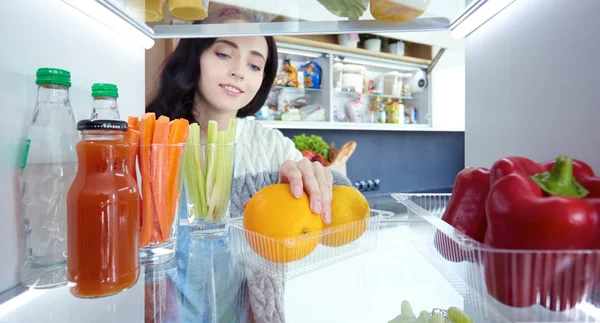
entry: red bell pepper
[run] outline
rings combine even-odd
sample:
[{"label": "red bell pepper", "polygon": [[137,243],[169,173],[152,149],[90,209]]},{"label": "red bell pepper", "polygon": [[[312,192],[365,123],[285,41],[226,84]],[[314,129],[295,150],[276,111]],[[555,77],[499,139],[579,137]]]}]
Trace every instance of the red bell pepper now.
[{"label": "red bell pepper", "polygon": [[[501,176],[492,186],[486,202],[487,229],[484,242],[496,250],[484,253],[486,284],[491,295],[503,304],[516,307],[526,307],[535,304],[539,298],[541,305],[554,310],[563,310],[573,306],[582,299],[588,289],[593,286],[599,259],[594,255],[588,259],[586,255],[534,252],[538,250],[565,250],[588,249],[598,231],[600,217],[591,205],[583,199],[587,191],[573,178],[573,166],[570,157],[559,157],[551,171],[532,174],[524,167],[519,167],[519,162],[503,159],[494,164],[491,170],[501,170]],[[520,164],[535,165],[522,159]]]},{"label": "red bell pepper", "polygon": [[537,163],[530,159],[524,157],[516,156],[509,156],[511,157],[506,157],[499,160],[494,163],[490,170],[490,185],[494,185],[494,183],[506,175],[511,174],[518,171],[523,173],[529,176],[539,173],[543,173],[545,170],[543,166]]},{"label": "red bell pepper", "polygon": [[[578,183],[583,183],[587,179],[595,176],[594,172],[590,166],[586,163],[580,160],[572,159],[573,167],[573,175]],[[541,163],[542,167],[548,172],[551,171],[556,161],[554,160],[550,160],[545,162]]]},{"label": "red bell pepper", "polygon": [[[580,160],[573,159],[573,175],[578,183],[579,182],[590,193],[585,196],[586,201],[594,207],[599,215],[600,213],[600,177],[597,178],[592,168],[586,163]],[[556,162],[553,160],[542,163],[546,171],[550,171]],[[597,237],[590,248],[593,249],[600,249],[600,237]]]},{"label": "red bell pepper", "polygon": [[[489,190],[490,173],[489,169],[480,167],[481,168],[465,168],[458,173],[455,179],[452,195],[442,218],[442,220],[448,223],[455,228],[478,242],[483,242],[487,225],[485,213],[485,203]],[[467,259],[468,253],[460,248],[457,244],[440,232],[436,232],[434,240],[434,245],[443,257],[451,261],[459,262]]]}]

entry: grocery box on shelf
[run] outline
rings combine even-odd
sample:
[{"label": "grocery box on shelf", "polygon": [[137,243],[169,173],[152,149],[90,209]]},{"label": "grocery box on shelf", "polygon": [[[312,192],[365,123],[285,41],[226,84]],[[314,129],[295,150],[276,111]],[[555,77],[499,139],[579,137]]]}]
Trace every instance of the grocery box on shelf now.
[{"label": "grocery box on shelf", "polygon": [[600,277],[600,250],[506,250],[493,248],[478,242],[463,234],[441,219],[452,194],[391,194],[395,199],[407,208],[412,243],[465,299],[465,306],[475,310],[489,322],[594,322],[600,319],[600,297],[596,296],[600,291],[600,284],[596,287],[596,277]]},{"label": "grocery box on shelf", "polygon": [[297,238],[275,239],[245,229],[243,225],[243,218],[238,218],[231,220],[230,225],[232,244],[232,252],[235,259],[245,266],[258,271],[276,279],[288,280],[372,250],[376,247],[379,225],[382,218],[393,216],[392,212],[381,211],[372,209],[370,218],[349,223],[314,233],[309,233]]}]

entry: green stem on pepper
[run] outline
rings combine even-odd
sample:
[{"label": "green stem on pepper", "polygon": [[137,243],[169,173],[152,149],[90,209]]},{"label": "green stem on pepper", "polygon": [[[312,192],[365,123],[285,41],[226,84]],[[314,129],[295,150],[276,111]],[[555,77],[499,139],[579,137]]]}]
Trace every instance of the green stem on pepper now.
[{"label": "green stem on pepper", "polygon": [[545,172],[536,174],[530,177],[543,191],[552,196],[563,196],[579,198],[584,198],[590,192],[577,182],[573,175],[573,162],[570,156],[558,156],[551,172]]}]

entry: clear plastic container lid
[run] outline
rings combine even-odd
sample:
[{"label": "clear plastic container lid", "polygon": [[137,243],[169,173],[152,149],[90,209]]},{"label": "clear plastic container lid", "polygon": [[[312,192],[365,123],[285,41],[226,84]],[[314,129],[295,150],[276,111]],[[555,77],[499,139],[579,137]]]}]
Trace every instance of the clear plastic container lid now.
[{"label": "clear plastic container lid", "polygon": [[357,65],[346,64],[348,65],[344,65],[344,72],[357,73],[363,73],[367,70],[365,66]]}]

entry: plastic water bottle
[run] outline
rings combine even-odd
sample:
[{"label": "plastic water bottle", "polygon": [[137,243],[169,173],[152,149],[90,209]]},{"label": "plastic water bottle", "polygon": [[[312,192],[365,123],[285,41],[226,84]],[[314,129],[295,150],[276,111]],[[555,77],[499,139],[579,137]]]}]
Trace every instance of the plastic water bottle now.
[{"label": "plastic water bottle", "polygon": [[119,112],[117,107],[118,89],[116,85],[104,83],[96,83],[92,85],[93,109],[90,119],[93,120],[99,119],[110,120],[120,120]]},{"label": "plastic water bottle", "polygon": [[22,212],[24,218],[26,245],[26,260],[21,271],[21,280],[24,285],[33,288],[50,288],[65,285],[67,281],[66,276],[67,258],[66,197],[76,173],[77,161],[75,146],[78,141],[78,135],[69,97],[70,73],[64,70],[52,68],[40,68],[36,74],[36,82],[38,86],[37,101],[27,139],[21,165],[22,170],[21,174]]}]

